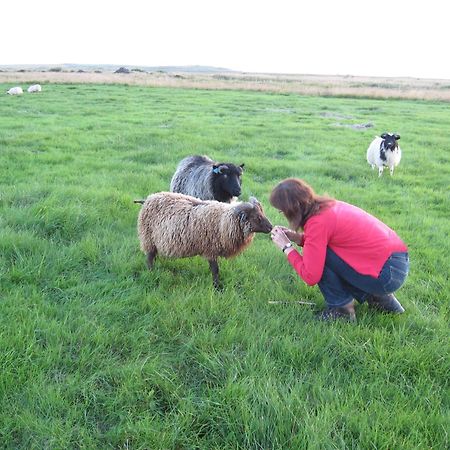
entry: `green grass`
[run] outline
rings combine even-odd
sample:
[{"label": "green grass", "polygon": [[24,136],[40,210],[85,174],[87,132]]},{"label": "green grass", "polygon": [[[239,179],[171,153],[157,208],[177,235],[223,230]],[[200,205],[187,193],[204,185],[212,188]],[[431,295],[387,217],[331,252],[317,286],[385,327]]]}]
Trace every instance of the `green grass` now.
[{"label": "green grass", "polygon": [[[5,449],[439,449],[449,448],[449,311],[450,111],[446,103],[413,101],[307,97],[250,92],[184,90],[106,85],[48,85],[39,94],[0,98],[0,442]],[[132,200],[167,188],[178,161],[188,154],[207,154],[216,159],[246,164],[242,197],[258,196],[273,223],[287,224],[268,203],[269,190],[281,179],[292,176],[305,178],[316,190],[359,205],[389,224],[410,245],[411,275],[397,295],[408,312],[397,318],[369,312],[364,304],[357,309],[358,324],[317,324],[310,309],[295,304],[271,305],[268,300],[308,300],[324,306],[320,291],[303,284],[266,236],[258,235],[249,249],[237,258],[219,262],[225,292],[214,293],[207,263],[201,259],[157,260],[154,271],[148,272],[137,241],[136,224],[139,207]],[[392,179],[386,171],[380,180],[365,161],[365,150],[375,134],[385,131],[400,132],[403,159]],[[344,126],[371,122],[375,127],[363,131]]]}]

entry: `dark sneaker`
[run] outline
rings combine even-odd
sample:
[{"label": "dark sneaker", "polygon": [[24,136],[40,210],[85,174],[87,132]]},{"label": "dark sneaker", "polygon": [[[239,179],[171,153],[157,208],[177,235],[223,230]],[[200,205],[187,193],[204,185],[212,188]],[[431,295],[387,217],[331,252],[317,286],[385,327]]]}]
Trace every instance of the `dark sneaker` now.
[{"label": "dark sneaker", "polygon": [[405,310],[397,299],[393,294],[388,294],[380,296],[373,295],[369,297],[367,301],[370,308],[380,311],[384,312],[397,313],[399,314],[405,312]]},{"label": "dark sneaker", "polygon": [[338,319],[342,319],[346,320],[350,322],[356,322],[356,316],[354,310],[350,310],[346,308],[338,307],[332,307],[324,310],[316,314],[316,319],[323,321],[334,321]]}]

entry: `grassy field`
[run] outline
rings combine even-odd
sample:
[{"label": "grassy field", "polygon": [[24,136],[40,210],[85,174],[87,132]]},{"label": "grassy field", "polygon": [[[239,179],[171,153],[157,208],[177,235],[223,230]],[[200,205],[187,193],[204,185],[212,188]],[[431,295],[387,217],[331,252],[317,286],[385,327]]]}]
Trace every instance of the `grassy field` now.
[{"label": "grassy field", "polygon": [[[155,88],[141,86],[46,84],[41,94],[0,97],[0,446],[9,449],[449,449],[449,312],[450,110],[446,102],[311,97],[257,92]],[[274,224],[287,224],[268,203],[269,190],[281,179],[292,176],[304,178],[318,191],[358,205],[390,224],[410,246],[411,274],[398,296],[407,311],[400,318],[371,313],[364,304],[357,309],[358,324],[315,322],[312,310],[294,303],[301,299],[324,306],[320,291],[304,285],[266,235],[257,235],[251,247],[235,259],[220,262],[224,293],[214,292],[207,263],[202,259],[157,260],[154,271],[148,272],[137,241],[136,224],[139,207],[131,201],[167,188],[178,161],[188,154],[207,154],[216,159],[245,164],[242,199],[255,194]],[[386,172],[380,180],[365,161],[365,150],[375,134],[392,130],[402,135],[403,160],[392,178]],[[288,304],[268,304],[275,299]]]}]

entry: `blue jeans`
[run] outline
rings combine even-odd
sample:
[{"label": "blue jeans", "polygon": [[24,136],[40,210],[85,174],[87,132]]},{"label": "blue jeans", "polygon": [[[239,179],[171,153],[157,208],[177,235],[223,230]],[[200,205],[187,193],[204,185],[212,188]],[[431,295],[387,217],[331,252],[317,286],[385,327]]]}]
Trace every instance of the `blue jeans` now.
[{"label": "blue jeans", "polygon": [[368,275],[362,275],[352,268],[348,264],[329,248],[327,248],[326,260],[322,277],[318,284],[328,306],[331,307],[337,307],[345,305],[354,299],[361,303],[365,301],[372,295],[381,296],[392,293],[402,286],[408,274],[409,268],[409,258],[407,252],[402,252],[394,253],[388,258],[383,267],[378,278]]}]

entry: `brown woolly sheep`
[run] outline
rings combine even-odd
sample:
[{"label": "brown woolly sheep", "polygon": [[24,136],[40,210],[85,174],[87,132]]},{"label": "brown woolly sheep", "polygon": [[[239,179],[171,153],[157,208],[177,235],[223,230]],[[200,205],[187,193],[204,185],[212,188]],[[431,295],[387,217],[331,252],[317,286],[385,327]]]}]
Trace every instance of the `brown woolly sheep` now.
[{"label": "brown woolly sheep", "polygon": [[227,258],[235,256],[244,250],[252,242],[255,232],[269,233],[273,226],[265,216],[260,203],[255,198],[251,197],[249,202],[239,202],[231,204],[214,201],[206,201],[182,194],[166,192],[162,192],[151,195],[144,201],[135,201],[143,204],[138,217],[138,232],[141,249],[147,256],[148,269],[152,269],[156,255],[179,258],[197,256],[201,256],[207,259],[212,273],[214,288],[219,289],[219,277],[218,256]]}]

